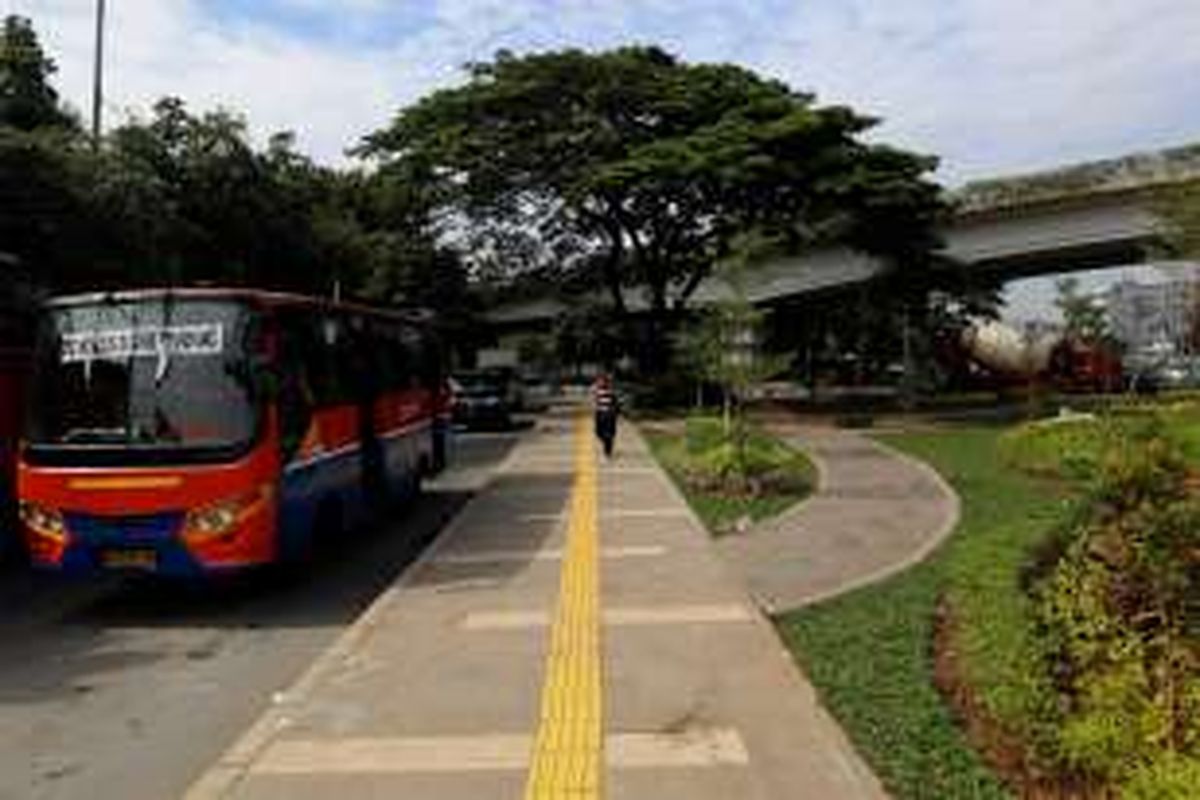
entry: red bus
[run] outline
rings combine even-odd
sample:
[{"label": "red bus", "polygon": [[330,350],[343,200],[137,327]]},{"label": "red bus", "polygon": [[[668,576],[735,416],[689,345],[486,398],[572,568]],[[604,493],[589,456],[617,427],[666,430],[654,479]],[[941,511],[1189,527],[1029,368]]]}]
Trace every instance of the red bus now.
[{"label": "red bus", "polygon": [[419,490],[421,478],[441,465],[445,437],[441,351],[426,319],[415,313],[393,312],[299,296],[245,290],[177,289],[81,295],[50,301],[39,324],[29,396],[30,408],[18,465],[19,517],[32,564],[38,567],[84,573],[98,570],[145,571],[170,576],[209,575],[308,557],[318,535],[336,534]]}]

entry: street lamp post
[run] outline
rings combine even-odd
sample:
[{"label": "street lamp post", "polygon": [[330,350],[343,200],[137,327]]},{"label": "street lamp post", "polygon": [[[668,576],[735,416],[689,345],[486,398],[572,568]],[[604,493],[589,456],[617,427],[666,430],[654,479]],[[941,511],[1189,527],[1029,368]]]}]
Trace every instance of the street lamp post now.
[{"label": "street lamp post", "polygon": [[99,148],[100,142],[102,119],[103,89],[103,58],[106,0],[97,0],[96,13],[93,89],[92,128],[93,147]]}]

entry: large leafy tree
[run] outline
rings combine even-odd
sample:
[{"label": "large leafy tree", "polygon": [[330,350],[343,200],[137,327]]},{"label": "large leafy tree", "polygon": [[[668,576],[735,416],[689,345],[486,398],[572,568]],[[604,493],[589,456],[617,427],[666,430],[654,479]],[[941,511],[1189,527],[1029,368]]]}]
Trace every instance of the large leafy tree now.
[{"label": "large leafy tree", "polygon": [[324,168],[296,152],[291,134],[276,134],[263,150],[251,146],[244,120],[225,111],[191,113],[180,99],[160,100],[150,120],[132,120],[111,133],[96,160],[88,189],[104,245],[92,260],[91,281],[190,283],[200,280],[357,297],[380,301],[446,306],[461,283],[457,263],[437,249],[428,225],[428,209],[413,196],[416,189],[384,177]]},{"label": "large leafy tree", "polygon": [[13,285],[12,272],[26,273],[38,286],[50,291],[176,283],[221,282],[326,294],[339,286],[344,296],[455,308],[454,318],[467,324],[465,276],[454,254],[438,247],[422,182],[321,167],[296,151],[290,134],[276,134],[264,148],[253,145],[243,118],[224,110],[196,113],[175,97],[160,100],[147,118],[132,118],[113,130],[95,147],[83,134],[74,116],[62,107],[51,81],[55,70],[29,19],[8,17],[0,31],[0,269],[0,292]]},{"label": "large leafy tree", "polygon": [[748,231],[790,247],[838,240],[902,266],[922,262],[935,242],[931,230],[939,211],[938,188],[925,178],[934,161],[862,138],[877,122],[844,107],[818,106],[814,97],[732,65],[688,64],[654,47],[632,47],[594,54],[572,50],[520,57],[501,52],[492,62],[471,65],[466,84],[434,93],[399,113],[392,124],[368,137],[362,151],[383,161],[383,169],[418,169],[437,178],[443,206],[458,223],[474,257],[505,263],[506,243],[520,242],[519,256],[506,261],[514,270],[551,269],[561,276],[583,274],[595,285],[605,287],[618,314],[627,312],[632,287],[644,291],[648,302],[653,355],[665,355],[664,333],[714,266],[731,255],[737,241]]},{"label": "large leafy tree", "polygon": [[0,255],[0,291],[8,292],[17,282],[17,274],[43,280],[66,271],[72,252],[86,236],[81,199],[78,192],[82,144],[76,119],[59,105],[58,96],[49,81],[56,68],[44,52],[30,20],[9,15],[0,30]]},{"label": "large leafy tree", "polygon": [[0,125],[26,131],[49,127],[78,127],[75,118],[60,106],[58,95],[49,80],[56,70],[54,62],[46,56],[30,19],[10,14],[4,21],[0,34]]},{"label": "large leafy tree", "polygon": [[[115,237],[112,252],[117,262],[115,277],[164,280],[172,282],[202,280],[236,282],[306,290],[324,289],[331,266],[317,263],[318,250],[312,236],[311,213],[325,189],[319,169],[292,151],[287,136],[276,137],[266,151],[258,151],[249,143],[244,120],[223,111],[192,114],[179,99],[161,100],[149,121],[131,121],[111,133],[98,162],[91,188],[95,205],[105,217],[103,227]],[[125,275],[131,269],[146,274]]]}]

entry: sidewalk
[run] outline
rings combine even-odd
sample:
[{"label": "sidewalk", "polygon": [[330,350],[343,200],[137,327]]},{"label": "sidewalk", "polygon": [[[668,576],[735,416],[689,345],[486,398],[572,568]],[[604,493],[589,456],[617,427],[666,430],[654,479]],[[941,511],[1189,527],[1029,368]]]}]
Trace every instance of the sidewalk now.
[{"label": "sidewalk", "polygon": [[757,603],[771,614],[817,602],[883,579],[921,561],[949,535],[957,524],[959,512],[957,495],[932,468],[857,433],[833,428],[776,424],[771,431],[810,455],[818,466],[821,481],[816,494],[801,505],[757,527],[746,535],[722,537],[718,550],[742,579]]},{"label": "sidewalk", "polygon": [[469,504],[429,553],[377,602],[194,786],[188,798],[461,798],[608,798],[612,800],[715,800],[885,797],[877,782],[821,707],[770,628],[729,575],[704,532],[630,426],[623,426],[614,461],[598,464],[587,426],[552,417],[525,436],[487,489]]}]

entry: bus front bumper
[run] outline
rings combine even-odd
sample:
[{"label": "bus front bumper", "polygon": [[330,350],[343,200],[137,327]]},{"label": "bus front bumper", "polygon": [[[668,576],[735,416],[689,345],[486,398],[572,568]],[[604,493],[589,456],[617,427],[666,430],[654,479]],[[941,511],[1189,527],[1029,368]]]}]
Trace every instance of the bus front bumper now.
[{"label": "bus front bumper", "polygon": [[211,541],[195,543],[186,542],[183,533],[184,514],[177,512],[134,516],[103,516],[75,513],[64,514],[62,535],[55,537],[26,526],[26,539],[32,565],[36,568],[80,576],[109,572],[151,574],[167,577],[190,578],[231,573],[265,565],[274,560],[274,547],[263,547],[263,531],[242,529]]}]

